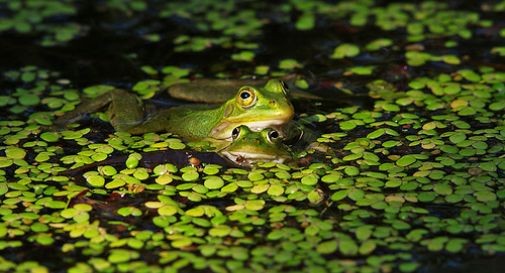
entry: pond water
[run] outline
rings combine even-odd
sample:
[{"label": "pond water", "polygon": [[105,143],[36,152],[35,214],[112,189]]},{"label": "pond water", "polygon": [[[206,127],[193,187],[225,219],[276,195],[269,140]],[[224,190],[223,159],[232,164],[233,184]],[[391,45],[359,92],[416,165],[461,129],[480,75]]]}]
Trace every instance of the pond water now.
[{"label": "pond water", "polygon": [[[43,1],[0,0],[0,229],[0,272],[403,272],[502,272],[505,242],[505,1],[331,1],[222,1],[200,0],[174,1],[140,0],[87,1]],[[191,142],[166,132],[137,135],[114,131],[103,112],[90,113],[85,119],[63,128],[53,126],[56,119],[85,101],[116,88],[127,90],[159,108],[188,103],[172,98],[164,91],[172,85],[201,78],[258,79],[280,78],[297,74],[296,88],[322,98],[317,100],[293,99],[295,120],[316,134],[315,141],[329,148],[326,153],[310,148],[298,151],[291,163],[261,162],[251,169],[231,166],[200,142]],[[187,151],[199,159],[187,164]]]}]

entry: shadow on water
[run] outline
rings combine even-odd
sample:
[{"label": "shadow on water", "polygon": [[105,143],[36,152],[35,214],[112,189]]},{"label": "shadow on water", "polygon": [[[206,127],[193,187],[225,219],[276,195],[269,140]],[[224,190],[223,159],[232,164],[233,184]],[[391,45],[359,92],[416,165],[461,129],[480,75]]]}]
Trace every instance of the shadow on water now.
[{"label": "shadow on water", "polygon": [[[418,271],[421,273],[469,273],[473,272],[484,273],[503,273],[505,266],[505,255],[501,254],[498,254],[492,257],[488,257],[482,258],[480,255],[479,258],[473,257],[465,257],[468,259],[463,259],[460,257],[455,258],[449,261],[442,264],[433,264],[427,265],[423,267]],[[434,256],[433,259],[437,259]]]},{"label": "shadow on water", "polygon": [[32,65],[62,72],[63,77],[69,78],[72,82],[78,86],[95,84],[107,82],[129,82],[141,79],[143,78],[143,74],[138,68],[132,60],[127,57],[127,52],[135,47],[134,42],[126,37],[110,36],[102,32],[92,33],[87,36],[71,42],[66,46],[48,48],[36,45],[29,38],[17,35],[4,35],[0,41],[0,57],[2,61],[0,69],[5,70],[28,65]]}]

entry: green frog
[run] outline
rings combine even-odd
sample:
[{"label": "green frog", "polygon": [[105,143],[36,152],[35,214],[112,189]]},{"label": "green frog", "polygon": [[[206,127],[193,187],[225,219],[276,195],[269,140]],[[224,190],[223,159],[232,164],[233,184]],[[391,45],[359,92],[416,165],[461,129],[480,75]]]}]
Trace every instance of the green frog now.
[{"label": "green frog", "polygon": [[218,152],[223,157],[227,159],[236,165],[243,166],[250,166],[254,163],[262,161],[273,161],[278,163],[282,163],[292,157],[291,151],[282,141],[281,134],[276,130],[271,128],[267,128],[257,132],[253,131],[248,126],[240,126],[233,129],[232,134],[233,141],[229,145]]},{"label": "green frog", "polygon": [[[254,164],[261,161],[270,162],[283,163],[295,160],[307,152],[311,154],[317,153],[321,156],[330,155],[334,153],[329,146],[314,140],[310,142],[306,139],[301,140],[291,147],[285,144],[286,135],[285,137],[282,132],[273,128],[266,128],[258,132],[252,131],[248,126],[238,126],[232,132],[232,141],[216,152],[221,156],[226,159],[234,165],[245,167],[250,167]],[[303,138],[302,133],[299,128],[291,128],[283,133],[296,134],[287,138],[292,138],[296,137]],[[221,143],[215,143],[216,147]]]},{"label": "green frog", "polygon": [[[82,104],[74,110],[59,118],[57,123],[62,124],[78,121],[85,114],[95,112],[108,105],[107,114],[112,125],[116,131],[124,131],[136,134],[164,131],[176,134],[187,140],[200,140],[211,139],[227,141],[232,141],[232,130],[243,125],[248,127],[253,131],[260,131],[265,128],[279,126],[288,123],[294,117],[294,109],[287,96],[287,88],[281,80],[272,79],[267,82],[262,89],[248,85],[241,87],[232,98],[219,105],[208,105],[192,104],[173,107],[151,113],[138,97],[124,90],[113,90],[87,103]],[[212,97],[211,92],[208,97]]]}]

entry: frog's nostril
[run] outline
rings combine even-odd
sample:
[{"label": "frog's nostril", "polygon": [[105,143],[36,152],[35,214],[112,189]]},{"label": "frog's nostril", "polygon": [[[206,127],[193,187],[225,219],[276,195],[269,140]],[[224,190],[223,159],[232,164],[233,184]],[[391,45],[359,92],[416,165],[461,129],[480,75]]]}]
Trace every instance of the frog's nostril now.
[{"label": "frog's nostril", "polygon": [[270,100],[269,103],[271,105],[276,105],[276,101],[274,100]]}]

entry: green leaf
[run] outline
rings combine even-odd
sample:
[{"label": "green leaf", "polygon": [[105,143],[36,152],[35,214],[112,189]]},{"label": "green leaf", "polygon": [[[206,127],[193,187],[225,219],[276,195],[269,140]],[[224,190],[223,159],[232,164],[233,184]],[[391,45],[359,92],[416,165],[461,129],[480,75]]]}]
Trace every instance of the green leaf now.
[{"label": "green leaf", "polygon": [[352,57],[357,56],[360,52],[360,50],[358,46],[351,44],[344,43],[335,48],[332,55],[331,56],[332,59],[341,59],[347,57]]},{"label": "green leaf", "polygon": [[414,156],[410,155],[404,155],[396,161],[396,163],[398,166],[405,167],[414,163],[415,161],[416,163],[416,158]]},{"label": "green leaf", "polygon": [[336,240],[330,240],[332,241],[328,241],[320,243],[316,248],[316,251],[321,254],[329,254],[333,253],[337,250],[338,244]]}]

